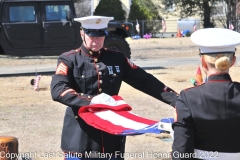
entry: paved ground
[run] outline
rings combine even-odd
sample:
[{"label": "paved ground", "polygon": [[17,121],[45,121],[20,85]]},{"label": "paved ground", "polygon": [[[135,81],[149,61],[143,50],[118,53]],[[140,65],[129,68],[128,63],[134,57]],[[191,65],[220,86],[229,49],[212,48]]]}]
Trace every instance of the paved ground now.
[{"label": "paved ground", "polygon": [[[27,65],[15,66],[0,66],[0,77],[4,77],[20,75],[31,75],[35,74],[36,70],[38,73],[45,74],[53,74],[56,68],[56,64],[47,64],[41,65],[43,64],[33,65],[29,65],[25,64]],[[177,64],[183,64],[181,63],[190,64],[196,63],[196,58],[177,58],[179,59],[173,58],[165,58],[163,59],[132,59],[133,62],[137,65],[145,69],[160,69],[167,66],[173,66]]]},{"label": "paved ground", "polygon": [[[193,53],[196,51],[196,47],[190,42],[189,38],[183,38],[179,39],[173,38],[167,38],[163,39],[159,38],[157,39],[144,39],[134,40],[128,39],[132,54],[131,55],[131,60],[136,64],[145,69],[156,69],[165,67],[179,65],[177,64],[183,63],[187,64],[196,62],[196,53]],[[51,74],[55,71],[56,65],[57,56],[46,57],[42,56],[30,57],[16,57],[6,56],[0,55],[0,77],[14,76],[19,75],[33,75],[36,71],[42,74]]]},{"label": "paved ground", "polygon": [[[12,66],[0,66],[0,77],[19,76],[19,75],[24,76],[33,75],[37,72],[36,71],[40,74],[45,75],[52,74],[54,73],[56,68],[56,64],[49,63],[51,64],[47,64],[41,65],[43,64],[32,65]],[[190,65],[197,64],[199,60],[195,57],[182,57],[184,58],[178,57],[179,58],[172,57],[172,58],[152,59],[132,59],[133,62],[144,69],[159,69],[172,66],[185,65]],[[237,61],[240,62],[240,57],[237,57]]]}]

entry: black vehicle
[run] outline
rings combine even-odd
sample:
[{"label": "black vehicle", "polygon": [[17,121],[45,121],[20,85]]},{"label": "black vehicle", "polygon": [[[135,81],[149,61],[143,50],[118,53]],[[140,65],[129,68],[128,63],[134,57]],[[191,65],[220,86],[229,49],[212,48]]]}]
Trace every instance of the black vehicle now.
[{"label": "black vehicle", "polygon": [[[41,55],[48,56],[59,55],[64,52],[77,48],[81,45],[82,41],[80,34],[80,23],[73,20],[76,16],[73,0],[1,0],[0,7],[0,46],[1,54],[20,56],[32,56]],[[133,27],[132,23],[124,22],[123,23],[113,21],[108,24],[110,34],[105,39],[104,47],[122,51],[126,57],[130,58],[131,53],[129,45],[126,41],[125,38],[132,36]]]}]

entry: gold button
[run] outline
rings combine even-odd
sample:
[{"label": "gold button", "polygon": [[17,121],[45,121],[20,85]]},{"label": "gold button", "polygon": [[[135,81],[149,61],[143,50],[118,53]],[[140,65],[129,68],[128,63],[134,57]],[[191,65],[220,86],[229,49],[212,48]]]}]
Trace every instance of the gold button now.
[{"label": "gold button", "polygon": [[83,96],[85,94],[82,93],[79,95]]},{"label": "gold button", "polygon": [[75,119],[78,119],[78,116],[75,116]]},{"label": "gold button", "polygon": [[94,53],[92,51],[88,51],[90,52],[88,53],[92,55]]},{"label": "gold button", "polygon": [[99,72],[99,75],[102,75],[102,72]]},{"label": "gold button", "polygon": [[98,59],[96,58],[93,60],[96,62],[98,62]]},{"label": "gold button", "polygon": [[82,75],[82,78],[84,78],[84,75]]},{"label": "gold button", "polygon": [[100,54],[102,52],[100,51],[97,53]]},{"label": "gold button", "polygon": [[116,77],[116,74],[113,74],[114,77]]},{"label": "gold button", "polygon": [[88,98],[91,98],[89,95]]},{"label": "gold button", "polygon": [[99,80],[99,82],[101,85],[103,81],[101,80]]},{"label": "gold button", "polygon": [[102,92],[102,90],[103,89],[99,88],[99,92]]},{"label": "gold button", "polygon": [[77,52],[78,52],[78,49],[74,50]]}]

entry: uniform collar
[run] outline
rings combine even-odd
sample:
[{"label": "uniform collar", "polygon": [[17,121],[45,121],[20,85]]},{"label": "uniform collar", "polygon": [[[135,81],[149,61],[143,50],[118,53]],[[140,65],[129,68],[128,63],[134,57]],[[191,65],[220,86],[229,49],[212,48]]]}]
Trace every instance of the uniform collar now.
[{"label": "uniform collar", "polygon": [[102,51],[102,49],[96,52],[92,51],[88,49],[82,44],[81,46],[81,50],[88,56],[93,57],[97,57],[101,55]]},{"label": "uniform collar", "polygon": [[229,74],[227,73],[221,73],[223,74],[218,74],[210,75],[208,78],[208,82],[224,81],[232,81],[232,80]]}]

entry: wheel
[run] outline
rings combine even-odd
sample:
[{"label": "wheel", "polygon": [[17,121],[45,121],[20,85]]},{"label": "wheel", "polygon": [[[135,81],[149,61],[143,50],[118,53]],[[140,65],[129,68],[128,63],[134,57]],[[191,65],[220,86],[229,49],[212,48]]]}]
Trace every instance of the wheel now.
[{"label": "wheel", "polygon": [[114,34],[109,34],[109,35],[105,37],[104,47],[109,48],[113,50],[117,50],[122,52],[126,57],[130,59],[131,57],[131,51],[129,45],[126,40],[122,37],[118,35]]}]

